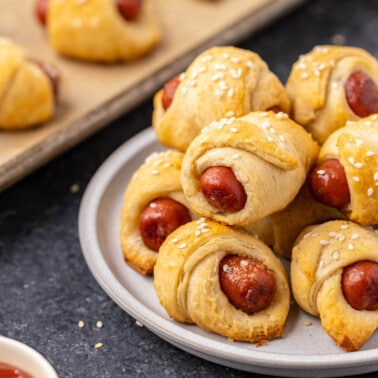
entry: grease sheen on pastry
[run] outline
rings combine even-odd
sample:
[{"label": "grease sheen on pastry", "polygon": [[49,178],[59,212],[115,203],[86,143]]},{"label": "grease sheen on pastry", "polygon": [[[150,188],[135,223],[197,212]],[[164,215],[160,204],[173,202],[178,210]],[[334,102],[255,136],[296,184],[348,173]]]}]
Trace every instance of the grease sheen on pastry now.
[{"label": "grease sheen on pastry", "polygon": [[162,102],[163,90],[159,90],[154,97],[154,107],[152,123],[159,141],[164,145],[184,151],[200,130],[212,121],[233,116],[238,117],[251,111],[260,110],[278,109],[288,113],[290,105],[284,86],[259,55],[251,51],[230,46],[211,47],[198,55],[180,77],[180,81],[171,104],[166,111],[163,107]]},{"label": "grease sheen on pastry", "polygon": [[[295,197],[304,183],[308,172],[316,159],[319,147],[305,130],[287,117],[285,113],[263,112],[252,112],[244,116],[215,122],[203,129],[201,133],[193,140],[185,154],[182,169],[182,183],[184,192],[193,209],[199,214],[230,225],[245,226],[250,225],[270,214],[284,209]],[[201,190],[201,176],[206,169],[214,166],[222,166],[231,168],[246,193],[246,201],[244,207],[237,212],[222,211],[212,205]]]},{"label": "grease sheen on pastry", "polygon": [[344,268],[356,262],[366,260],[378,263],[378,237],[377,233],[352,222],[335,220],[320,225],[307,227],[299,236],[293,251],[291,266],[291,285],[294,298],[301,308],[312,315],[320,317],[322,326],[338,345],[347,351],[354,351],[360,349],[378,327],[378,310],[371,311],[367,310],[355,310],[345,299],[342,287],[342,274]]},{"label": "grease sheen on pastry", "polygon": [[50,0],[47,18],[47,30],[49,42],[54,49],[63,55],[81,60],[107,63],[137,60],[152,50],[161,41],[161,32],[151,0],[144,0],[137,20],[131,21],[125,20],[118,11],[115,1],[107,0]]},{"label": "grease sheen on pastry", "polygon": [[50,80],[37,64],[28,57],[27,53],[22,47],[10,40],[5,38],[0,38],[0,129],[15,130],[29,128],[43,123],[47,121],[53,116],[55,109],[55,100],[52,86]]},{"label": "grease sheen on pastry", "polygon": [[[349,120],[356,120],[360,118],[351,108],[347,100],[345,86],[351,75],[357,72],[362,72],[366,74],[378,85],[378,62],[373,56],[363,49],[354,47],[324,45],[326,46],[317,46],[308,53],[301,56],[293,66],[286,85],[287,92],[292,104],[292,110],[291,117],[313,134],[314,139],[323,144],[329,135],[342,126]],[[375,110],[378,112],[378,102]],[[368,97],[369,93],[363,94]]]},{"label": "grease sheen on pastry", "polygon": [[[154,271],[154,287],[161,303],[171,317],[180,322],[194,323],[208,331],[220,334],[231,339],[261,343],[265,342],[271,339],[281,337],[290,306],[290,293],[286,273],[281,262],[267,246],[259,240],[244,232],[237,231],[227,226],[205,219],[201,219],[188,223],[175,230],[162,244]],[[228,255],[237,255],[257,260],[266,266],[273,274],[276,284],[276,290],[273,300],[268,307],[251,315],[233,306],[222,290],[219,281],[219,265],[223,257]]]}]

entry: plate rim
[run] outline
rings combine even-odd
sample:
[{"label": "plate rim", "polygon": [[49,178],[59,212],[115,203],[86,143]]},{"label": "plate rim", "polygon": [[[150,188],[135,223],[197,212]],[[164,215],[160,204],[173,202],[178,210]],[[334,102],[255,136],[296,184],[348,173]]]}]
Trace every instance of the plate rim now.
[{"label": "plate rim", "polygon": [[[193,354],[200,353],[205,353],[218,359],[223,359],[227,361],[259,368],[259,372],[264,373],[264,367],[272,375],[272,369],[292,369],[291,371],[309,368],[324,369],[328,370],[354,368],[358,370],[354,374],[368,373],[375,370],[365,370],[372,366],[377,369],[377,356],[378,348],[350,353],[312,354],[305,355],[280,353],[249,350],[241,353],[240,348],[231,344],[227,346],[227,351],[224,351],[224,344],[216,340],[211,340],[202,335],[194,334],[181,326],[180,323],[175,324],[160,316],[143,304],[124,287],[110,269],[103,256],[96,231],[98,211],[102,197],[116,175],[135,154],[153,143],[157,141],[153,128],[148,127],[127,140],[105,159],[90,180],[84,192],[80,205],[78,217],[79,240],[84,258],[90,271],[100,286],[113,301],[131,316],[139,321],[153,333],[181,349]],[[247,370],[252,372],[257,370]]]}]

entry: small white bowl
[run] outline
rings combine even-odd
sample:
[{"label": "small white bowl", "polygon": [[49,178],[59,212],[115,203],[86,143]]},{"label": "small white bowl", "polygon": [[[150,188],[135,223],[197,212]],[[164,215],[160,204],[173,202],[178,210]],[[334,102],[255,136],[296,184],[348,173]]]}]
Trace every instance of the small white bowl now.
[{"label": "small white bowl", "polygon": [[58,376],[54,369],[46,359],[38,352],[29,346],[23,343],[11,338],[0,336],[0,362],[14,366],[36,378],[58,378]]}]

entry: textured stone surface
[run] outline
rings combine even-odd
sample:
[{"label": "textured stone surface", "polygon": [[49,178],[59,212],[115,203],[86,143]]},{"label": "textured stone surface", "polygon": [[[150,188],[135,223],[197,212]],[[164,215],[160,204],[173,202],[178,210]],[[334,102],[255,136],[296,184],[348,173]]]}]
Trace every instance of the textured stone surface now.
[{"label": "textured stone surface", "polygon": [[[145,328],[138,327],[133,319],[116,305],[104,292],[93,278],[86,265],[79,245],[77,220],[81,197],[90,179],[102,162],[123,142],[151,123],[152,100],[148,99],[141,106],[0,194],[0,334],[18,339],[34,347],[47,357],[61,377],[216,377],[224,376],[233,377],[260,376],[240,372],[199,359],[180,350],[160,339]],[[378,57],[378,8],[375,1],[340,0],[336,1],[318,0],[307,3],[260,32],[241,42],[239,46],[256,51],[268,62],[271,69],[284,81],[298,55],[309,51],[315,44],[331,44],[337,34],[342,35],[348,45],[360,46]],[[98,350],[93,347],[98,342],[103,342],[103,348]],[[100,329],[95,326],[99,319],[105,326]],[[86,326],[82,329],[78,327],[79,320],[83,320]],[[78,192],[71,191],[72,185],[78,185]]]}]

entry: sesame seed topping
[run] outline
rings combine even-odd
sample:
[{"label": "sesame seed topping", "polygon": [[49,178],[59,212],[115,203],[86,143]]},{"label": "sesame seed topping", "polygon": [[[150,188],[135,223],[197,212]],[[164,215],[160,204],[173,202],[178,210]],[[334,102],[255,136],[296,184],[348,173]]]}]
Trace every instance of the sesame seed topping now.
[{"label": "sesame seed topping", "polygon": [[96,348],[94,349],[101,349],[103,347],[103,343],[99,342],[97,343],[96,343],[94,347]]},{"label": "sesame seed topping", "polygon": [[345,230],[349,228],[349,225],[348,224],[344,224],[340,226],[340,229]]},{"label": "sesame seed topping", "polygon": [[232,128],[230,129],[232,133],[237,133],[238,131],[238,129],[234,127],[230,127]]},{"label": "sesame seed topping", "polygon": [[241,260],[240,263],[240,265],[245,267],[246,266],[248,265],[248,261],[246,260]]},{"label": "sesame seed topping", "polygon": [[201,233],[201,231],[197,229],[196,231],[195,229],[195,236],[199,236]]},{"label": "sesame seed topping", "polygon": [[158,205],[154,202],[151,202],[149,205],[149,207],[154,208],[158,207],[156,206]]},{"label": "sesame seed topping", "polygon": [[350,164],[355,164],[355,161],[353,157],[349,157],[348,160]]},{"label": "sesame seed topping", "polygon": [[369,187],[367,191],[367,196],[369,196],[369,197],[373,195],[374,191],[375,190],[371,187]]},{"label": "sesame seed topping", "polygon": [[367,151],[365,155],[368,157],[374,156],[375,154],[375,152],[373,151]]},{"label": "sesame seed topping", "polygon": [[229,111],[224,115],[227,117],[233,117],[234,115],[234,111]]},{"label": "sesame seed topping", "polygon": [[267,140],[270,142],[274,141],[273,140],[273,138],[269,136],[268,135]]},{"label": "sesame seed topping", "polygon": [[328,240],[323,239],[321,240],[320,241],[320,245],[325,246],[329,244],[331,242]]},{"label": "sesame seed topping", "polygon": [[351,240],[354,240],[358,238],[359,236],[359,234],[358,233],[354,233],[351,237]]},{"label": "sesame seed topping", "polygon": [[378,172],[375,172],[374,175],[374,181],[378,181]]},{"label": "sesame seed topping", "polygon": [[358,162],[354,164],[355,168],[358,168],[359,169],[363,167],[363,163],[359,162]]},{"label": "sesame seed topping", "polygon": [[229,266],[226,264],[223,265],[223,270],[224,272],[228,272],[229,270]]},{"label": "sesame seed topping", "polygon": [[315,172],[319,175],[324,175],[326,173],[325,170],[321,169],[320,169]]},{"label": "sesame seed topping", "polygon": [[301,75],[301,78],[305,79],[309,77],[309,74],[306,72],[302,72],[304,73],[301,73],[300,77]]},{"label": "sesame seed topping", "polygon": [[348,245],[348,249],[351,250],[355,249],[354,248],[354,247],[352,243],[349,243]]},{"label": "sesame seed topping", "polygon": [[333,260],[338,260],[338,259],[340,255],[339,251],[334,251],[332,255],[332,257],[335,259]]},{"label": "sesame seed topping", "polygon": [[360,178],[357,176],[353,176],[352,179],[354,182],[360,182]]},{"label": "sesame seed topping", "polygon": [[230,88],[227,93],[227,94],[229,97],[233,97],[234,93],[234,89],[232,88]]},{"label": "sesame seed topping", "polygon": [[203,228],[201,231],[201,233],[206,233],[210,232],[210,229],[206,228]]},{"label": "sesame seed topping", "polygon": [[85,326],[85,325],[84,321],[80,320],[78,323],[79,328],[84,328]]},{"label": "sesame seed topping", "polygon": [[329,234],[329,237],[333,238],[331,237],[335,237],[339,234],[336,232],[329,232],[328,236]]},{"label": "sesame seed topping", "polygon": [[103,322],[101,321],[97,321],[96,323],[96,327],[99,328],[103,328]]},{"label": "sesame seed topping", "polygon": [[276,112],[276,117],[279,119],[286,119],[288,118],[288,114],[283,112],[278,112],[277,114]]},{"label": "sesame seed topping", "polygon": [[151,174],[154,175],[158,175],[159,173],[159,171],[155,169],[151,171]]},{"label": "sesame seed topping", "polygon": [[345,236],[344,235],[340,235],[338,238],[339,241],[341,242],[345,240]]},{"label": "sesame seed topping", "polygon": [[234,153],[232,156],[233,159],[239,159],[240,158],[240,154],[238,153]]},{"label": "sesame seed topping", "polygon": [[143,324],[138,320],[136,320],[135,323],[138,327],[143,327]]},{"label": "sesame seed topping", "polygon": [[172,243],[177,243],[178,242],[178,238],[176,237],[172,239],[171,240]]},{"label": "sesame seed topping", "polygon": [[182,243],[177,247],[180,249],[181,249],[185,248],[187,244],[186,243]]}]

